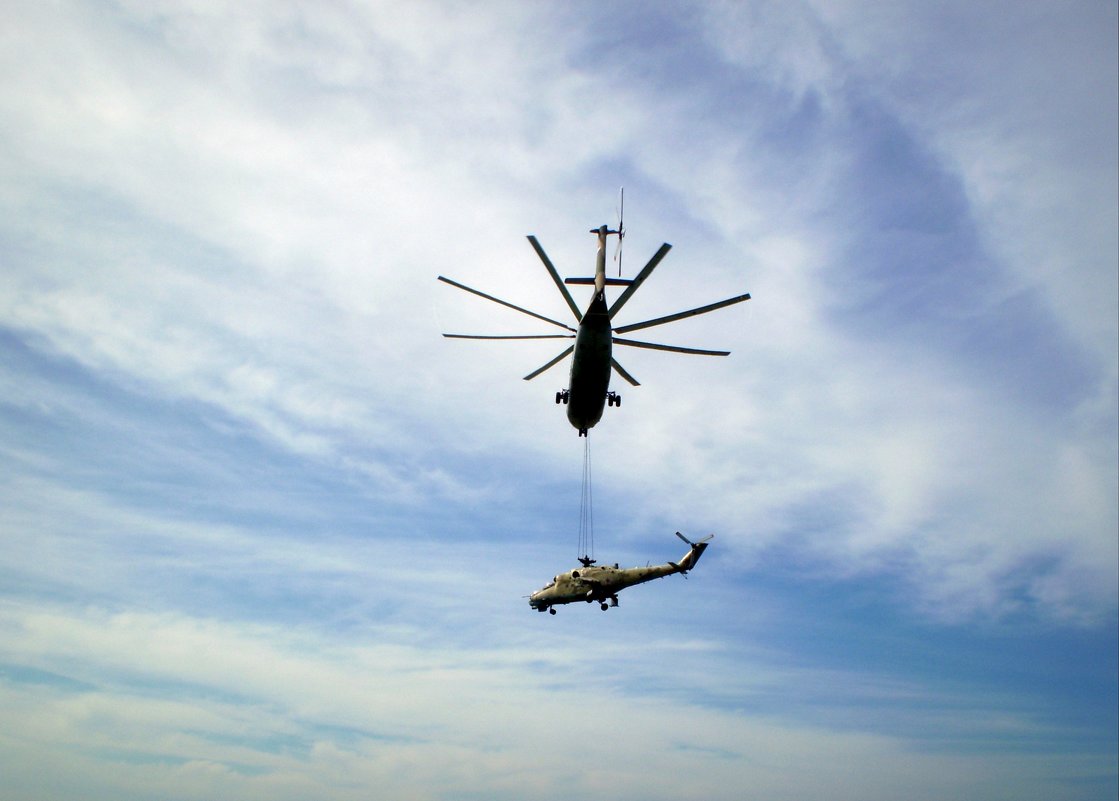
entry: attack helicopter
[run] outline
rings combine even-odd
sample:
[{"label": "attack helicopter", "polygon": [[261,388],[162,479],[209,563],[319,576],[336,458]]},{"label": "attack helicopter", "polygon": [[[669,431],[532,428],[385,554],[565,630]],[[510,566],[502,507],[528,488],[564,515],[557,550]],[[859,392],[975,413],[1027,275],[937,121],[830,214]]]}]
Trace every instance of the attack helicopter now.
[{"label": "attack helicopter", "polygon": [[[672,248],[665,242],[633,279],[621,279],[621,245],[625,231],[620,210],[618,226],[615,230],[605,225],[589,230],[598,237],[594,278],[569,278],[561,280],[555,267],[534,234],[527,237],[577,321],[577,328],[480,291],[440,275],[437,280],[563,329],[569,333],[526,335],[481,335],[444,333],[443,337],[459,339],[514,340],[566,338],[576,341],[541,367],[524,376],[524,381],[532,380],[573,353],[568,386],[555,394],[555,403],[567,405],[567,418],[582,438],[601,419],[605,405],[621,407],[621,395],[609,389],[612,370],[634,387],[640,384],[612,355],[612,344],[694,355],[725,356],[730,352],[667,345],[622,338],[615,335],[661,325],[716,310],[751,299],[748,293],[685,311],[614,328],[612,320]],[[565,285],[594,285],[594,294],[585,311],[581,312]],[[607,238],[617,236],[618,245],[615,257],[619,266],[619,278],[606,277],[606,258]],[[607,304],[605,289],[608,285],[626,287],[611,305]]]},{"label": "attack helicopter", "polygon": [[679,532],[675,535],[688,544],[689,549],[679,561],[651,566],[620,569],[617,564],[613,566],[596,566],[593,559],[583,556],[579,560],[583,567],[555,576],[549,584],[529,596],[530,606],[540,612],[548,611],[552,615],[556,614],[555,606],[582,601],[588,603],[598,601],[602,611],[618,606],[617,593],[629,587],[676,573],[685,574],[693,568],[708,546],[711,535],[697,542],[692,542]]}]

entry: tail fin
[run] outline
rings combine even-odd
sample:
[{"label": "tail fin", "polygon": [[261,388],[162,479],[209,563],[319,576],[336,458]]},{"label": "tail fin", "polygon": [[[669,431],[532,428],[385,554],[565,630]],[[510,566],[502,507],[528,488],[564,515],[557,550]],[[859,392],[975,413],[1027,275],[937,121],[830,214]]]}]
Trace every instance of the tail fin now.
[{"label": "tail fin", "polygon": [[690,546],[689,550],[680,560],[676,565],[680,572],[685,573],[693,568],[708,546],[708,541],[715,535],[711,535],[697,542],[693,542],[684,537],[680,532],[676,532],[676,536],[678,537]]}]

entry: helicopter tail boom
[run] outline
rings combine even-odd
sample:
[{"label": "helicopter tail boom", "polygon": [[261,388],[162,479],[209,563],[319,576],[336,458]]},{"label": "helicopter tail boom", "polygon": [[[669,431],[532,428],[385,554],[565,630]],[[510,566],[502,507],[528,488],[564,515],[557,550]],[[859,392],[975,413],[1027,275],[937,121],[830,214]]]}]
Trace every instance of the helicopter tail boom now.
[{"label": "helicopter tail boom", "polygon": [[710,539],[714,536],[711,535],[698,542],[693,543],[685,537],[680,532],[676,532],[676,536],[689,545],[689,551],[676,563],[669,562],[681,573],[685,573],[691,570],[698,561],[708,546]]}]

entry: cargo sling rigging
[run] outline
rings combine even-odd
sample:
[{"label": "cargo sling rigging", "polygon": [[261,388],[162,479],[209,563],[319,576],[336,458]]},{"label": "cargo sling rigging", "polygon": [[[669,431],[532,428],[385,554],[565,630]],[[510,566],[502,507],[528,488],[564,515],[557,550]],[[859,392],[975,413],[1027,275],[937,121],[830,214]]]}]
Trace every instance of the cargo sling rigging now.
[{"label": "cargo sling rigging", "polygon": [[578,549],[577,557],[582,564],[588,567],[595,562],[594,555],[594,535],[593,526],[591,462],[589,448],[589,438],[585,438],[584,443],[584,453],[581,496]]}]

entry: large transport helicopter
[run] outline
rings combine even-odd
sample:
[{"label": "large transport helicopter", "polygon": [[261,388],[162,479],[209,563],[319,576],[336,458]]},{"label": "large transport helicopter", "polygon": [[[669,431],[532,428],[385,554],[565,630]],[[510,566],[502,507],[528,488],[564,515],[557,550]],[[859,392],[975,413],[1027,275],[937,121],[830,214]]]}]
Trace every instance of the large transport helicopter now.
[{"label": "large transport helicopter", "polygon": [[[568,387],[557,392],[555,398],[557,404],[567,404],[567,419],[582,437],[601,419],[606,404],[621,407],[621,394],[609,390],[612,369],[633,386],[640,385],[611,354],[613,344],[687,354],[725,356],[730,352],[674,346],[621,338],[614,335],[651,327],[702,314],[745,301],[752,297],[748,293],[686,311],[614,328],[611,321],[671,249],[671,244],[664,243],[633,280],[606,277],[606,238],[617,235],[619,270],[621,241],[625,233],[620,214],[616,231],[604,225],[590,231],[598,237],[594,278],[569,278],[561,280],[556,269],[534,235],[527,237],[567,304],[578,324],[576,328],[441,276],[438,280],[566,330],[565,334],[498,335],[442,334],[447,338],[501,340],[566,338],[576,340],[552,360],[525,376],[524,380],[531,380],[573,353]],[[594,285],[594,295],[585,312],[581,312],[565,285]],[[605,293],[605,286],[625,286],[625,290],[608,307]]]},{"label": "large transport helicopter", "polygon": [[588,603],[597,601],[603,611],[619,605],[617,595],[622,589],[677,573],[685,574],[694,567],[708,546],[708,542],[713,535],[694,543],[677,531],[675,535],[689,545],[689,549],[679,561],[650,566],[621,569],[617,566],[596,566],[591,558],[580,557],[581,567],[556,576],[549,584],[529,596],[529,605],[538,611],[556,614],[555,606],[582,601]]}]

